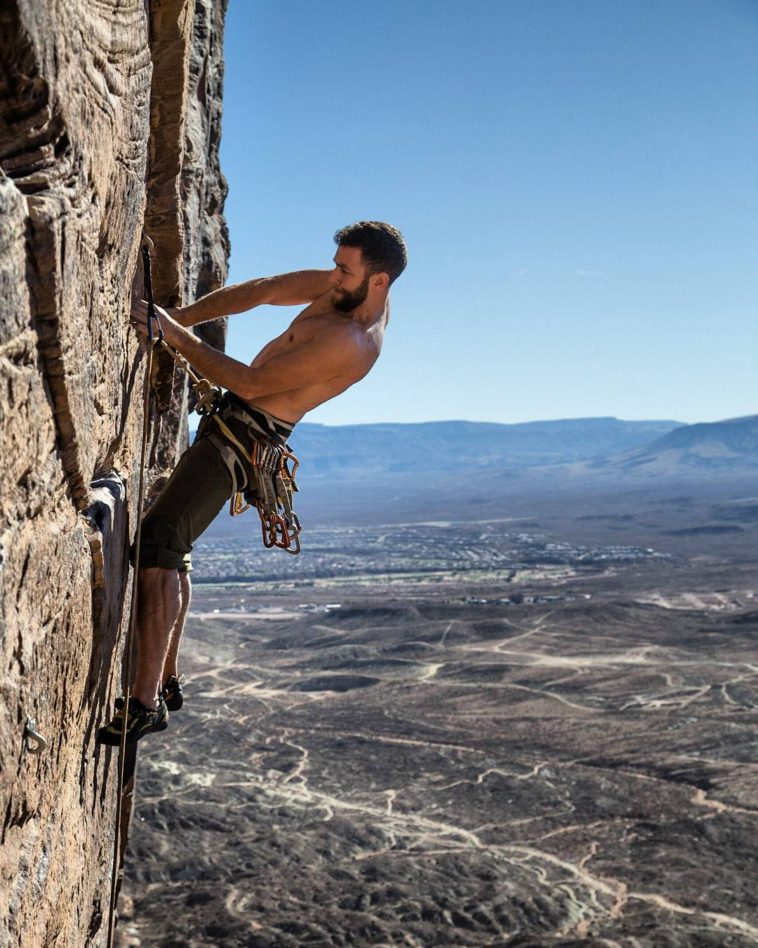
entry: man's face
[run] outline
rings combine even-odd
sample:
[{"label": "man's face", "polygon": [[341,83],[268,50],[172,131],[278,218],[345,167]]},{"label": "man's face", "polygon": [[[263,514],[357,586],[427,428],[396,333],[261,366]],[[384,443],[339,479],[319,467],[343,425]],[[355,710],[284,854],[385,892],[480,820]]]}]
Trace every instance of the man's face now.
[{"label": "man's face", "polygon": [[332,304],[338,311],[347,313],[351,312],[363,303],[368,296],[370,279],[372,275],[366,272],[366,268],[362,261],[362,254],[360,248],[339,246],[334,258],[335,266],[332,281],[335,287],[332,292]]}]

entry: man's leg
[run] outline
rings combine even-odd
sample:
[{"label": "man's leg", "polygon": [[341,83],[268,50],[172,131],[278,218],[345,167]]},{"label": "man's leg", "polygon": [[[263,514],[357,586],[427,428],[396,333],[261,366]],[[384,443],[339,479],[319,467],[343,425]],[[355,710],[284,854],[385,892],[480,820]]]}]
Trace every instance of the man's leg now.
[{"label": "man's leg", "polygon": [[172,630],[180,608],[180,582],[177,569],[162,567],[147,567],[138,569],[135,580],[138,584],[136,608],[136,626],[138,651],[136,679],[130,689],[131,695],[128,708],[122,698],[117,698],[115,703],[116,713],[111,721],[97,730],[97,743],[114,746],[120,744],[123,738],[130,745],[146,734],[164,730],[168,722],[167,704],[157,699],[161,686],[161,675]]},{"label": "man's leg", "polygon": [[164,664],[161,685],[165,685],[170,677],[178,678],[178,657],[180,642],[182,636],[191,599],[191,584],[188,571],[178,573],[180,585],[180,602],[179,611],[171,632],[167,656]]},{"label": "man's leg", "polygon": [[116,698],[116,714],[111,722],[98,730],[98,743],[117,745],[125,725],[127,732],[126,743],[132,743],[148,733],[163,730],[167,725],[167,707],[181,707],[181,692],[171,700],[156,702],[165,682],[164,667],[167,675],[175,664],[185,616],[189,603],[189,578],[179,578],[191,565],[189,556],[194,542],[208,526],[232,492],[232,478],[219,450],[211,439],[199,435],[191,447],[184,453],[164,488],[143,522],[138,574],[137,618],[138,660],[136,678],[130,690],[134,703],[125,709],[123,699]]},{"label": "man's leg", "polygon": [[138,643],[137,673],[131,692],[147,708],[155,708],[163,683],[163,670],[173,630],[180,614],[182,603],[180,578],[177,570],[158,567],[138,569],[137,625]]},{"label": "man's leg", "polygon": [[232,487],[230,474],[216,447],[208,438],[199,437],[184,454],[143,523],[140,559],[137,619],[139,651],[137,674],[131,694],[151,709],[170,676],[177,675],[177,657],[184,624],[189,607],[191,587],[188,572],[191,567],[189,554],[195,541],[209,525],[231,493]]}]

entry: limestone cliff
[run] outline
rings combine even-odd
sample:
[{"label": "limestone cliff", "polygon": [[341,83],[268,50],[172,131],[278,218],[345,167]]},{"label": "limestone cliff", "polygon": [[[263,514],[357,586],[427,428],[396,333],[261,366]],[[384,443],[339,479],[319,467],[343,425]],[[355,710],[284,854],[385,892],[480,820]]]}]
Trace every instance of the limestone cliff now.
[{"label": "limestone cliff", "polygon": [[[6,0],[0,7],[0,440],[3,461],[0,522],[0,945],[104,945],[114,829],[121,802],[116,799],[117,752],[95,747],[94,736],[119,690],[130,578],[125,552],[135,527],[144,362],[127,319],[132,290],[142,291],[138,259],[143,228],[155,242],[154,284],[158,303],[188,302],[225,281],[228,241],[222,213],[226,189],[218,164],[224,4],[206,0],[69,0]],[[186,384],[164,361],[154,378],[161,414],[152,417],[150,482],[155,482],[173,462],[186,437]],[[48,745],[38,756],[25,749],[24,731],[31,718]],[[223,328],[213,326],[212,342],[223,346]]]}]

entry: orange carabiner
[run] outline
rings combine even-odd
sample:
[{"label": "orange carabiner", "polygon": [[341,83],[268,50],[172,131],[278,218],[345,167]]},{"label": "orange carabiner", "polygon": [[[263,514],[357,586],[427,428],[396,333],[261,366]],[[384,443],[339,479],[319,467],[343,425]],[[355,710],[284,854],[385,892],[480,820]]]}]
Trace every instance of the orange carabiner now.
[{"label": "orange carabiner", "polygon": [[[293,481],[299,466],[299,460],[294,454],[285,448],[282,453],[280,463],[280,472],[284,477],[290,481]],[[287,466],[288,461],[292,461],[292,470],[290,471]]]}]

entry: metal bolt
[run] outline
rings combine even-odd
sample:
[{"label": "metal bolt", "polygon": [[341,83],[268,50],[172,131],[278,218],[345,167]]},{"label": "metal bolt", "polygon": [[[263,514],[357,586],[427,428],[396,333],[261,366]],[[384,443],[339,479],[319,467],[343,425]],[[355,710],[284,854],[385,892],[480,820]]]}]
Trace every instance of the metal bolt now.
[{"label": "metal bolt", "polygon": [[36,729],[36,721],[30,717],[27,717],[24,732],[24,747],[27,752],[34,755],[39,755],[47,748],[47,740]]}]

